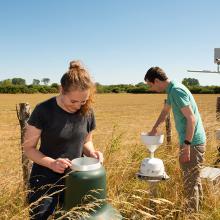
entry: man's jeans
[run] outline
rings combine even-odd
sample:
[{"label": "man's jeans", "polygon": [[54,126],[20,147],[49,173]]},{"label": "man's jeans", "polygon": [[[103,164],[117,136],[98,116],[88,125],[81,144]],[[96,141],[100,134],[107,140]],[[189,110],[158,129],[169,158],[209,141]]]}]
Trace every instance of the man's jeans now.
[{"label": "man's jeans", "polygon": [[201,181],[200,174],[201,169],[204,159],[205,145],[198,145],[196,146],[191,146],[190,151],[190,161],[185,163],[180,162],[180,166],[183,173],[183,178],[184,190],[186,202],[186,211],[189,212],[198,212],[200,208],[202,200],[203,200],[203,194]]}]

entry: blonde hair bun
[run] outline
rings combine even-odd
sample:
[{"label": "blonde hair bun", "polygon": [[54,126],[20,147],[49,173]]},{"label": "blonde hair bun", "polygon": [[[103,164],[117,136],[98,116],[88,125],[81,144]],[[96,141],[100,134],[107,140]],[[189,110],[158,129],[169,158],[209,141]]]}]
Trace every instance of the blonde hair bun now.
[{"label": "blonde hair bun", "polygon": [[84,69],[83,66],[79,60],[75,61],[76,60],[72,61],[71,61],[69,65],[69,70],[76,68],[77,69]]}]

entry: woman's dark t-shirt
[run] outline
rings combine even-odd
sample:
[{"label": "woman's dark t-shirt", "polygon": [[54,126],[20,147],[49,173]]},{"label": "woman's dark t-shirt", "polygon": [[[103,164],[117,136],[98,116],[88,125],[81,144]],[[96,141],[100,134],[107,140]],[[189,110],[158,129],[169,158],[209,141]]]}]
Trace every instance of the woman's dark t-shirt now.
[{"label": "woman's dark t-shirt", "polygon": [[[95,119],[93,111],[86,115],[84,115],[79,111],[72,113],[67,112],[57,105],[56,98],[54,97],[50,99],[37,105],[31,115],[30,119],[28,120],[28,124],[42,130],[41,135],[41,141],[39,151],[45,155],[54,159],[61,158],[67,158],[71,160],[78,157],[81,157],[83,151],[83,147],[85,139],[89,132],[95,129]],[[57,176],[58,175],[51,170],[35,163],[34,162],[32,170],[32,175],[53,175]]]}]

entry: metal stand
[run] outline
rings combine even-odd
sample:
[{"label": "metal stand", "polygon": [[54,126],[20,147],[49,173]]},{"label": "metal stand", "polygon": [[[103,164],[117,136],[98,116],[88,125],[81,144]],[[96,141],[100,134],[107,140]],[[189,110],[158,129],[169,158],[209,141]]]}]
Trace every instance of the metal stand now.
[{"label": "metal stand", "polygon": [[140,180],[145,181],[149,184],[149,206],[156,214],[156,202],[154,201],[158,196],[158,183],[163,180],[166,180],[170,178],[166,173],[165,171],[163,161],[158,158],[154,158],[154,153],[158,146],[163,143],[164,135],[160,134],[158,135],[152,136],[145,132],[141,132],[141,138],[142,142],[146,145],[147,148],[150,153],[150,158],[144,158],[144,159],[141,164],[140,170],[136,175]]},{"label": "metal stand", "polygon": [[149,206],[155,213],[157,210],[156,211],[156,207],[157,209],[156,204],[152,199],[154,199],[158,197],[158,183],[161,181],[157,180],[155,181],[147,181],[149,184]]},{"label": "metal stand", "polygon": [[149,185],[149,201],[148,205],[150,209],[151,209],[155,212],[157,211],[157,207],[155,202],[152,200],[155,199],[158,197],[158,185],[161,181],[168,180],[170,178],[167,174],[162,177],[151,177],[143,176],[138,173],[136,175],[139,179],[148,183]]}]

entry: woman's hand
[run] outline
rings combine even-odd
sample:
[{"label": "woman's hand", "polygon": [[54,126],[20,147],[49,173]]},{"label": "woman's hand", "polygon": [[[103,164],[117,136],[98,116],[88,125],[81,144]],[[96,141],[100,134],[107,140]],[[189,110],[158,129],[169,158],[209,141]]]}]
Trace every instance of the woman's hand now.
[{"label": "woman's hand", "polygon": [[67,158],[59,158],[55,160],[50,163],[50,167],[49,168],[55,172],[60,173],[64,173],[64,172],[67,168],[71,167],[71,161]]},{"label": "woman's hand", "polygon": [[103,162],[103,154],[99,151],[95,150],[95,149],[93,145],[92,136],[92,132],[90,132],[87,136],[85,142],[83,152],[86,156],[91,157],[98,159],[102,164]]},{"label": "woman's hand", "polygon": [[90,157],[91,157],[98,159],[102,164],[104,159],[102,152],[98,151],[92,151],[94,152],[90,152]]}]

